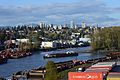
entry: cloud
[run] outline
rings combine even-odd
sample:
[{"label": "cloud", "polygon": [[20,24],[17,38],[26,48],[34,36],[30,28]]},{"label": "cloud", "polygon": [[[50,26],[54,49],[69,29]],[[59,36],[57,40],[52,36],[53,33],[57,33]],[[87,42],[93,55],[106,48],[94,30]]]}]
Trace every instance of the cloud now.
[{"label": "cloud", "polygon": [[97,23],[103,25],[108,23],[112,25],[112,24],[117,23],[120,21],[120,20],[114,17],[110,16],[111,15],[120,11],[119,8],[115,8],[109,7],[103,2],[100,0],[93,0],[95,1],[87,0],[80,0],[79,2],[69,3],[55,3],[42,6],[0,6],[0,24],[3,25],[13,25],[21,23],[36,22],[38,22],[42,20],[52,23],[61,24],[70,22],[70,20],[75,20],[76,23],[79,23],[84,21],[88,23],[89,24],[93,24]]}]

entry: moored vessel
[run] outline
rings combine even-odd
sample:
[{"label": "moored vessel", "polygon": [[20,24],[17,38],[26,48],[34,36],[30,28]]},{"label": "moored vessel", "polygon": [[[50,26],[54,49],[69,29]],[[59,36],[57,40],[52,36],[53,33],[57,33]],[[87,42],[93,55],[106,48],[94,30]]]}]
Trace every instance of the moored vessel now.
[{"label": "moored vessel", "polygon": [[58,53],[50,54],[46,54],[42,57],[47,58],[55,58],[64,57],[77,56],[78,56],[78,53],[77,53],[73,51],[69,51],[64,53]]},{"label": "moored vessel", "polygon": [[32,55],[32,53],[30,52],[18,52],[20,53],[11,54],[10,57],[12,59],[16,59],[21,58]]},{"label": "moored vessel", "polygon": [[120,52],[111,52],[105,56],[110,57],[113,59],[119,59],[120,57]]}]

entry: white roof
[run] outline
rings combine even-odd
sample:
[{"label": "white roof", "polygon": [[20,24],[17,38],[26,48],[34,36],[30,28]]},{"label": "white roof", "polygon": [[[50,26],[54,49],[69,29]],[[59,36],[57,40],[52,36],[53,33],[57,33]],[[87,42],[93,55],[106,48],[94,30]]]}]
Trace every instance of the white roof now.
[{"label": "white roof", "polygon": [[19,42],[29,42],[29,39],[15,39]]},{"label": "white roof", "polygon": [[92,67],[107,67],[105,66],[109,67],[107,66],[111,67],[116,64],[114,63],[116,62],[100,62],[96,64],[91,66]]}]

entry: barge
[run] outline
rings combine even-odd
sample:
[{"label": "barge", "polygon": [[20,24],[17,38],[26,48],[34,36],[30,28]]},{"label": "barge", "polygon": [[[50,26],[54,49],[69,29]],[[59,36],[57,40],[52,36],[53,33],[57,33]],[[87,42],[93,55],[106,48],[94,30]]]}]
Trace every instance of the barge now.
[{"label": "barge", "polygon": [[67,51],[69,52],[61,53],[50,54],[46,54],[42,57],[45,58],[55,58],[64,57],[77,56],[78,56],[78,53],[71,51]]},{"label": "barge", "polygon": [[112,57],[114,59],[119,59],[120,57],[120,52],[111,52],[105,56]]},{"label": "barge", "polygon": [[22,53],[11,54],[9,58],[12,59],[16,59],[25,57],[30,56],[33,54],[30,52],[25,53],[27,52],[20,52]]}]

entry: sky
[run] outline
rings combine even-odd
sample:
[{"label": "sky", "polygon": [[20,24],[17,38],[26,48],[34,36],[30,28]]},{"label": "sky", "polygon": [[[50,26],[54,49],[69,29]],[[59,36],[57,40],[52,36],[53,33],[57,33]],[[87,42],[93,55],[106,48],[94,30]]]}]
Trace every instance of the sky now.
[{"label": "sky", "polygon": [[0,0],[0,25],[7,25],[13,26],[21,24],[38,23],[38,24],[41,22],[57,24],[70,24],[70,21],[73,20],[75,24],[80,24],[83,22],[84,22],[89,25],[97,25],[97,24],[101,26],[119,26],[120,24],[120,5],[120,0]]}]

